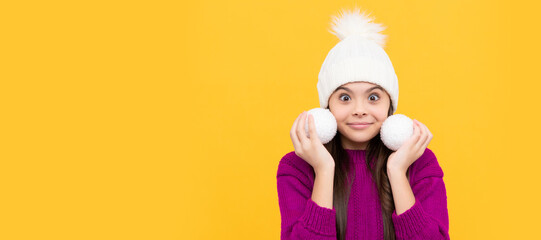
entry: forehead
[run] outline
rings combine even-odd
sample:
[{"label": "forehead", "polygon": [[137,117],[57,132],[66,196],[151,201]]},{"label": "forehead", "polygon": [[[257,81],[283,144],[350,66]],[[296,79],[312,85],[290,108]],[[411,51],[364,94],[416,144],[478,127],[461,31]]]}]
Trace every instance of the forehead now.
[{"label": "forehead", "polygon": [[357,81],[355,82],[351,82],[341,85],[341,86],[350,88],[367,88],[377,86],[379,85],[368,82],[362,81]]},{"label": "forehead", "polygon": [[342,91],[355,92],[359,92],[364,93],[364,92],[378,89],[384,91],[385,91],[382,87],[376,84],[371,83],[362,81],[359,81],[355,82],[350,82],[342,85],[338,87],[335,91],[344,90]]}]

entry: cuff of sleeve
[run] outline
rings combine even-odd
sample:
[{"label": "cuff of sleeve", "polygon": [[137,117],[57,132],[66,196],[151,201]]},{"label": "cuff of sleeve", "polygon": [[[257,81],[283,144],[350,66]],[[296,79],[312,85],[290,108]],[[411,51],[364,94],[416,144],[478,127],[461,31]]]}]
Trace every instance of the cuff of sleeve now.
[{"label": "cuff of sleeve", "polygon": [[399,215],[396,214],[396,210],[393,211],[392,216],[393,224],[394,222],[395,232],[397,239],[408,239],[415,235],[424,229],[428,221],[428,219],[418,199],[415,199],[414,205],[409,209]]},{"label": "cuff of sleeve", "polygon": [[305,210],[300,220],[305,224],[305,226],[309,229],[320,234],[329,235],[336,235],[336,212],[335,208],[331,209],[325,207],[321,207],[310,198],[309,198],[307,202]]}]

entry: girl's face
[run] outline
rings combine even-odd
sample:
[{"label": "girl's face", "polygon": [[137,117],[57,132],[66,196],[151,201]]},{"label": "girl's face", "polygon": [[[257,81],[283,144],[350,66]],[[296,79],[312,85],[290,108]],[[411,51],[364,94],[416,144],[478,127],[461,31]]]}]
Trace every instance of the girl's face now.
[{"label": "girl's face", "polygon": [[[340,131],[342,144],[345,149],[365,150],[369,140],[376,136],[380,131],[382,123],[387,119],[390,105],[391,103],[390,98],[386,91],[378,85],[366,82],[350,82],[337,88],[329,98],[329,109],[336,119],[339,133]],[[368,125],[354,125],[354,123],[368,123]]]}]

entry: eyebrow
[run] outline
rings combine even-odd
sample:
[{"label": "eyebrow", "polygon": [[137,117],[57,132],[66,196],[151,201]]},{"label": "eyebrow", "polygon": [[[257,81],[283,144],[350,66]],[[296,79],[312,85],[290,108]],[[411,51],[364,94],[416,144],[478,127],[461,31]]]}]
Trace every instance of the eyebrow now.
[{"label": "eyebrow", "polygon": [[[385,90],[380,86],[375,86],[373,87],[372,87],[366,90],[365,93],[367,93],[375,89],[379,89],[383,91]],[[337,91],[341,89],[342,89],[350,93],[352,93],[354,92],[350,89],[349,88],[340,86],[335,90]]]}]

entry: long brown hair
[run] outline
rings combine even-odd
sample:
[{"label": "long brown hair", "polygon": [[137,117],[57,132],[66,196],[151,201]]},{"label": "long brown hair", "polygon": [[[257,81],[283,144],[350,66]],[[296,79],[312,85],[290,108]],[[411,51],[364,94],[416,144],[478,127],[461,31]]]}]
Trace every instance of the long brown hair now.
[{"label": "long brown hair", "polygon": [[[366,152],[366,163],[377,186],[378,192],[380,199],[384,231],[384,240],[395,240],[395,233],[391,215],[395,208],[391,188],[386,169],[387,161],[388,157],[393,151],[387,148],[381,140],[379,132],[376,136],[371,139],[367,145]],[[355,176],[355,170],[350,168],[350,160],[347,153],[343,147],[340,138],[340,134],[338,131],[336,136],[329,142],[324,145],[335,161],[335,166],[333,200],[333,205],[336,211],[336,231],[338,240],[344,240],[346,231],[347,222],[348,202],[352,184]],[[388,112],[388,117],[393,114],[392,103]],[[372,169],[372,161],[375,161],[375,165]],[[409,168],[406,174],[408,177]]]}]

